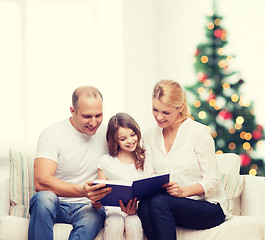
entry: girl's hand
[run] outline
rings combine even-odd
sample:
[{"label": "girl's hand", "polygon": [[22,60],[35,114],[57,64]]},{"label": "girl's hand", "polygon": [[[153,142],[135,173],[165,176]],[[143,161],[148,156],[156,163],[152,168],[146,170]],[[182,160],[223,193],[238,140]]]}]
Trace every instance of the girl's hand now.
[{"label": "girl's hand", "polygon": [[169,182],[165,184],[162,187],[166,188],[167,192],[171,195],[175,197],[185,197],[184,193],[184,189],[181,187],[175,182]]},{"label": "girl's hand", "polygon": [[129,215],[133,215],[136,214],[137,208],[137,198],[134,198],[134,200],[130,199],[126,207],[125,206],[122,201],[123,200],[119,200],[120,206],[122,211]]}]

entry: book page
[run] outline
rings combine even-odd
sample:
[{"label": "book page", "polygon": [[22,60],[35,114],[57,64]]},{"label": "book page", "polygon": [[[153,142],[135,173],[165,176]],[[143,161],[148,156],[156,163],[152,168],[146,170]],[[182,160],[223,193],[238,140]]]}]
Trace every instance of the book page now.
[{"label": "book page", "polygon": [[107,185],[113,185],[128,186],[132,186],[133,181],[119,180],[104,180],[96,179],[92,182],[96,184],[101,183],[103,183]]}]

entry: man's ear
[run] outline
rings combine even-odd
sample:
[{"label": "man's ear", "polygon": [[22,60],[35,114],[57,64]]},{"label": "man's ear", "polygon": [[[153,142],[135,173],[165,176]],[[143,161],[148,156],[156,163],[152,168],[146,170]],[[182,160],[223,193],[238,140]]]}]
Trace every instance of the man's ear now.
[{"label": "man's ear", "polygon": [[73,117],[75,113],[75,110],[71,105],[70,110],[71,113]]}]

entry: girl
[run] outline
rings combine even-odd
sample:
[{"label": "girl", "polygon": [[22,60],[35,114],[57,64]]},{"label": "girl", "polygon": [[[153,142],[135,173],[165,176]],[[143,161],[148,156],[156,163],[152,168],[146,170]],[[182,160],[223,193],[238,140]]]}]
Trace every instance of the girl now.
[{"label": "girl", "polygon": [[179,226],[192,229],[206,229],[214,227],[224,222],[226,217],[225,206],[225,194],[222,185],[218,180],[218,171],[213,140],[205,126],[189,118],[189,112],[184,92],[181,87],[177,82],[170,80],[162,80],[155,85],[152,98],[153,116],[158,124],[144,134],[143,142],[146,149],[146,154],[152,156],[150,159],[152,163],[154,170],[157,174],[165,172],[170,172],[171,181],[164,185],[168,194],[159,194],[140,202],[138,212],[141,219],[144,231],[149,240],[176,240],[176,226]]},{"label": "girl", "polygon": [[[107,141],[109,154],[105,155],[100,159],[98,169],[98,179],[121,180],[135,180],[144,177],[143,167],[145,158],[144,151],[140,144],[141,134],[139,126],[131,116],[125,113],[118,113],[109,120],[106,137]],[[120,203],[120,207],[106,207],[106,211],[107,215],[105,223],[104,234],[104,239],[110,240],[111,239],[122,239],[125,237],[129,240],[140,240],[144,238],[141,222],[136,212],[137,208],[137,199],[131,199],[126,207],[121,200]],[[105,174],[103,169],[107,169]]]}]

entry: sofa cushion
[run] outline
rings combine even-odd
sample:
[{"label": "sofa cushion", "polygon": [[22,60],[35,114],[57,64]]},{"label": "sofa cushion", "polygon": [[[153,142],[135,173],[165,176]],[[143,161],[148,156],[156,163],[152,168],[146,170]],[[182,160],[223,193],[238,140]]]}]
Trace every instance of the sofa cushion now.
[{"label": "sofa cushion", "polygon": [[223,184],[226,196],[227,201],[226,202],[227,211],[232,214],[235,215],[240,215],[240,195],[244,186],[244,181],[245,179],[243,175],[229,174],[228,174],[225,173],[220,176],[220,180]]},{"label": "sofa cushion", "polygon": [[34,156],[33,154],[25,153],[12,149],[9,150],[10,170],[9,188],[10,192],[10,215],[20,217],[29,218],[29,204],[30,198],[34,195],[35,191],[34,186],[34,177],[33,164]]},{"label": "sofa cushion", "polygon": [[263,227],[260,221],[254,217],[246,216],[233,216],[232,219],[226,221],[218,226],[214,227],[210,229],[203,230],[199,230],[185,229],[177,226],[177,239],[180,240],[191,240],[189,239],[203,240],[207,239],[208,240],[212,239],[217,240],[228,240],[232,239],[249,240],[260,240],[264,239],[264,232]]},{"label": "sofa cushion", "polygon": [[[11,240],[28,240],[28,233],[29,219],[22,218],[20,217],[9,216],[5,216],[1,218],[0,231],[0,239]],[[68,240],[69,235],[72,229],[73,228],[71,224],[66,224],[56,223],[54,226],[54,240]],[[96,240],[102,240],[103,238],[103,229],[101,229],[101,230],[95,239]]]}]

